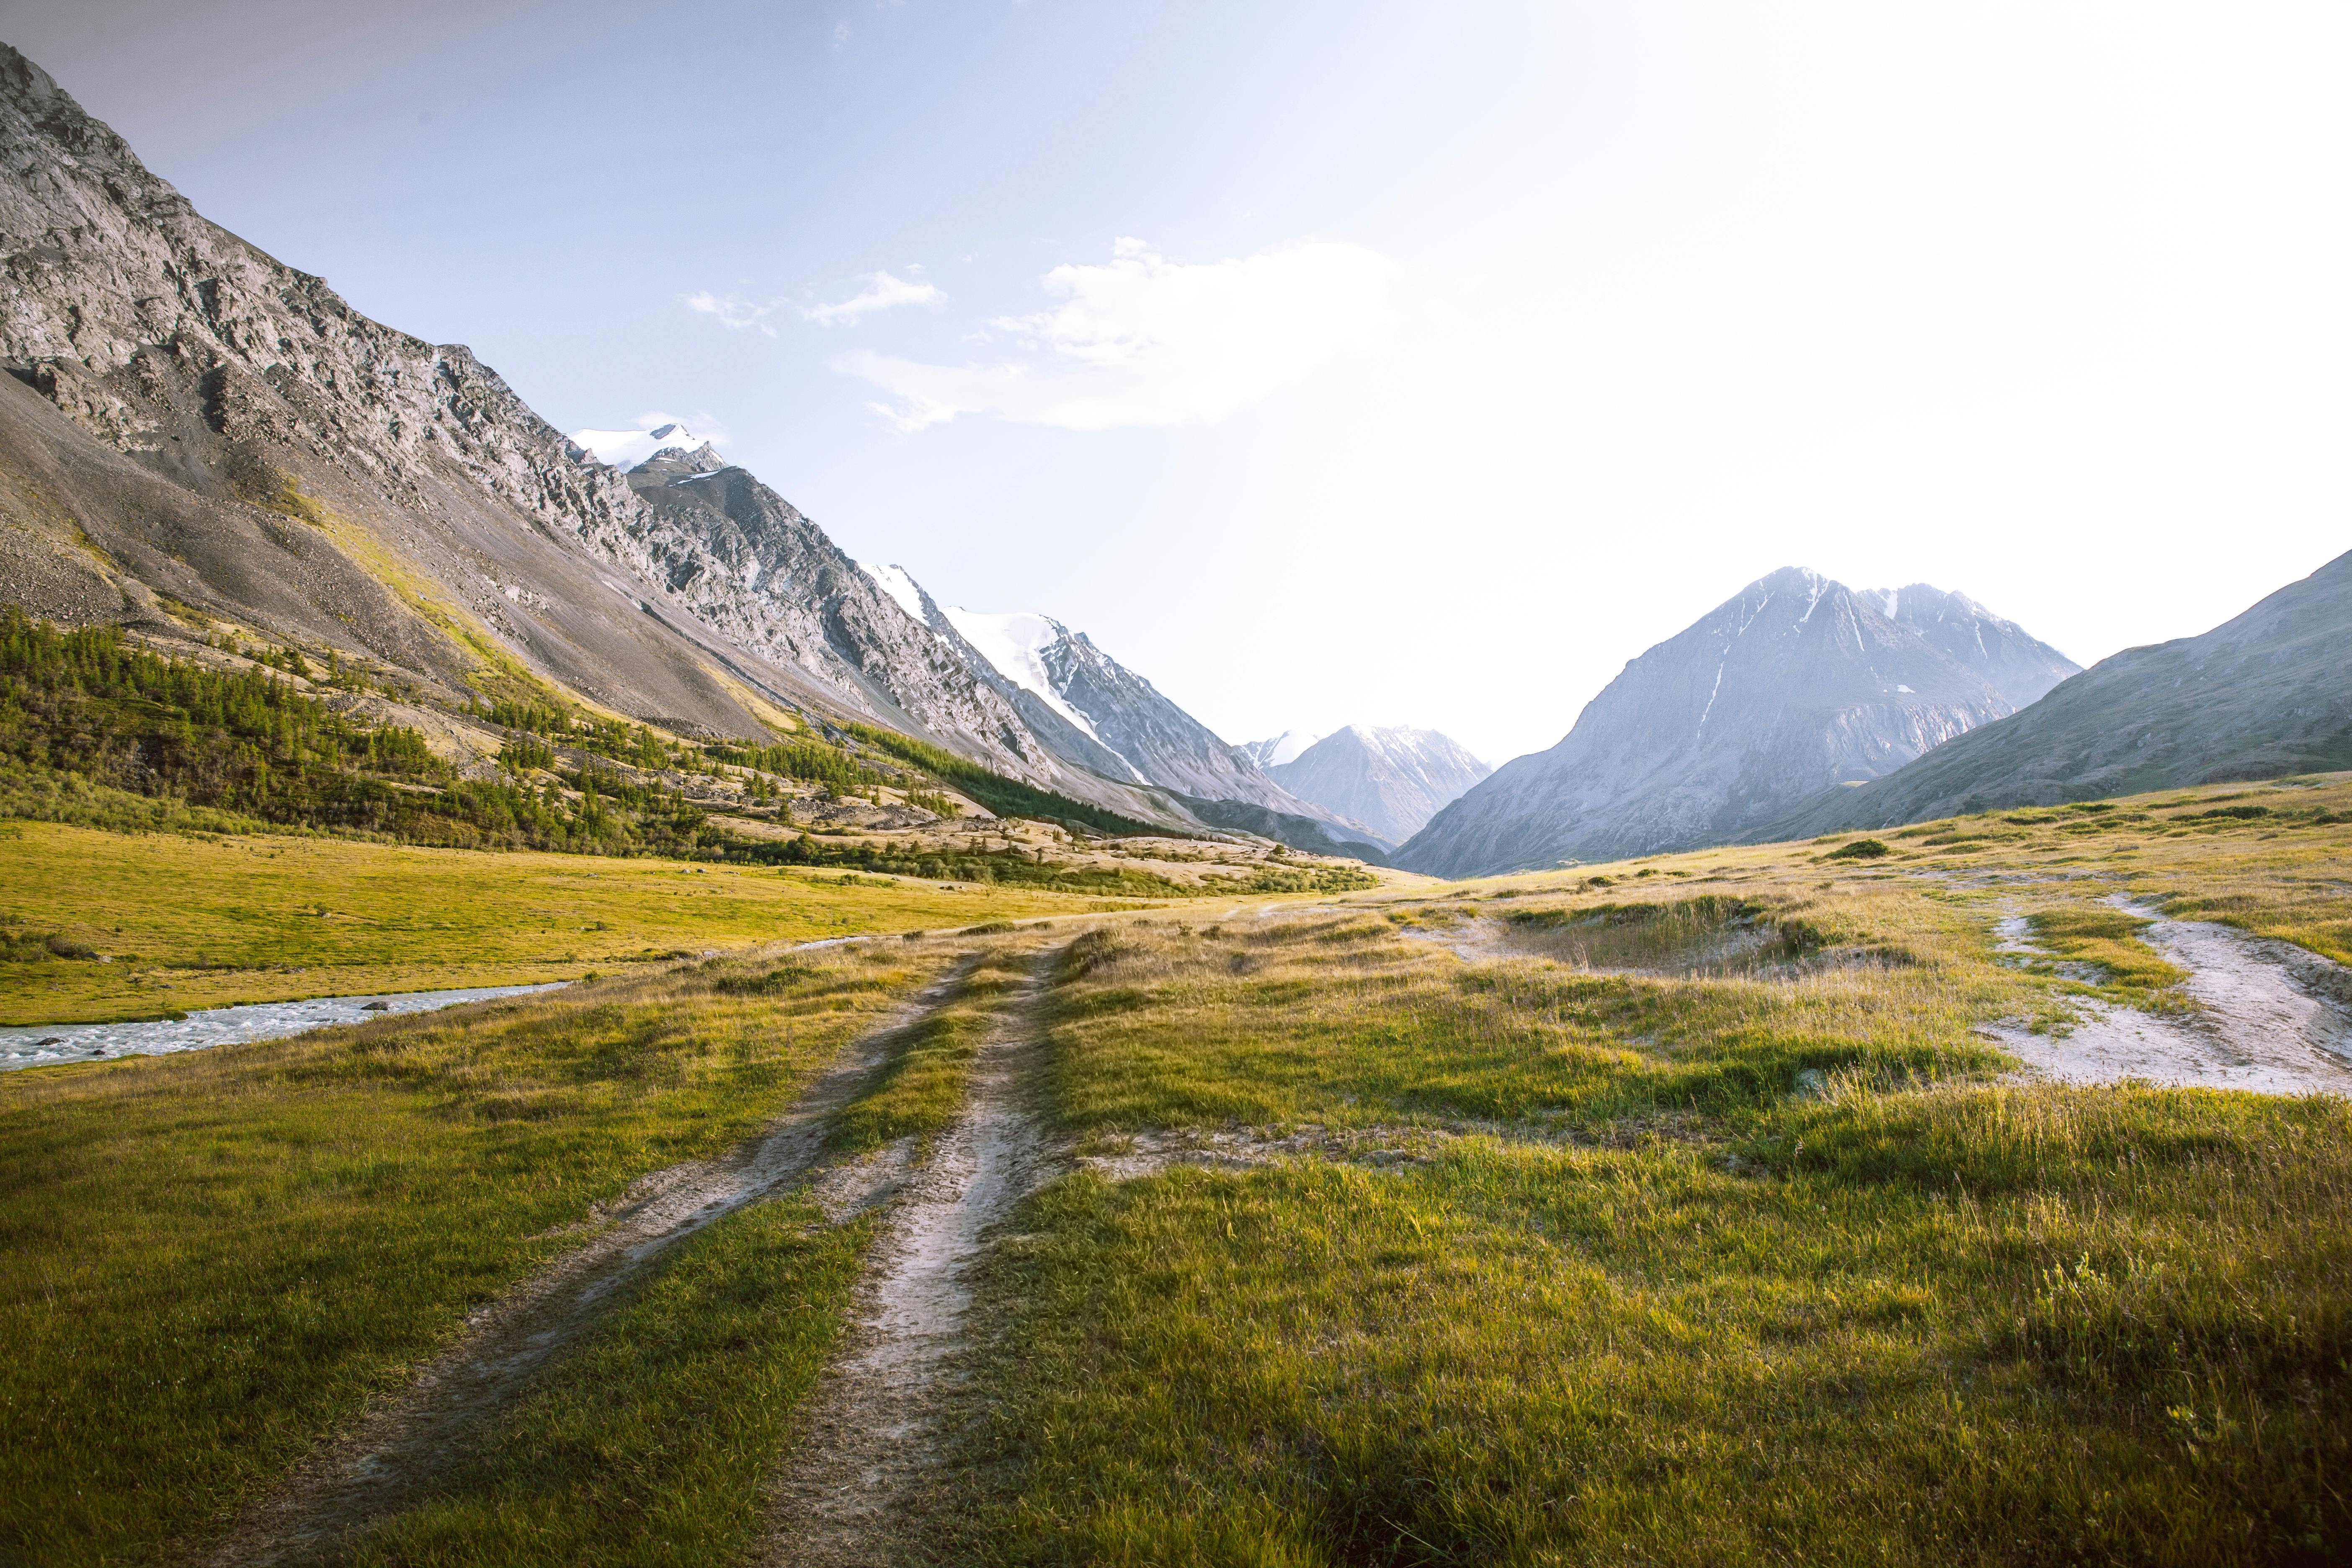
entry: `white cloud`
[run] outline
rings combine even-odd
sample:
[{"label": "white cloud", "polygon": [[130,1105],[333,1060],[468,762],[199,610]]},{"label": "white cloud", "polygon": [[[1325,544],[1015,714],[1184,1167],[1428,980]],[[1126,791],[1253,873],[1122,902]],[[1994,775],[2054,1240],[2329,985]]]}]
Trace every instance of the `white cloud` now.
[{"label": "white cloud", "polygon": [[823,325],[854,321],[867,314],[904,305],[938,305],[945,302],[946,295],[930,282],[903,280],[884,270],[869,276],[865,290],[845,300],[807,308],[802,312],[806,319]]},{"label": "white cloud", "polygon": [[1057,266],[1043,281],[1064,302],[1048,311],[991,321],[1031,357],[961,366],[929,364],[861,351],[835,359],[835,368],[877,384],[899,401],[876,408],[910,433],[968,414],[1080,431],[1209,422],[1308,375],[1343,352],[1370,345],[1394,317],[1387,298],[1396,269],[1385,258],[1360,247],[1331,242],[1304,243],[1204,265],[1171,262],[1139,239],[1120,238],[1108,264]]},{"label": "white cloud", "polygon": [[681,297],[684,303],[692,310],[711,316],[731,330],[755,329],[771,337],[775,336],[775,329],[765,320],[782,307],[782,301],[756,304],[738,295],[719,295],[702,290]]}]

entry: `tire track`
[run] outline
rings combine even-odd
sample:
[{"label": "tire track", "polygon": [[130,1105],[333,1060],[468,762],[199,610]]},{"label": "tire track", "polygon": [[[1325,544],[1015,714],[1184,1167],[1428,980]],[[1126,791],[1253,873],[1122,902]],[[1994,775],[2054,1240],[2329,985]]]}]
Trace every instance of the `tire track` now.
[{"label": "tire track", "polygon": [[1037,1005],[1059,946],[1036,956],[1025,986],[1008,998],[977,1055],[964,1109],[921,1170],[908,1183],[861,1287],[858,1324],[838,1360],[809,1398],[807,1421],[775,1484],[775,1520],[761,1561],[794,1568],[844,1568],[923,1559],[909,1505],[940,1457],[945,1362],[963,1345],[971,1268],[992,1228],[1056,1166],[1038,1124],[1024,1102],[1023,1081],[1034,1051]]},{"label": "tire track", "polygon": [[524,1392],[534,1377],[578,1341],[616,1293],[669,1247],[724,1215],[776,1194],[809,1172],[824,1149],[833,1116],[859,1094],[925,1018],[954,999],[983,955],[975,952],[917,995],[887,1023],[858,1038],[771,1129],[723,1158],[683,1163],[640,1178],[625,1194],[600,1234],[483,1313],[467,1338],[435,1360],[402,1396],[364,1416],[351,1434],[300,1468],[211,1556],[212,1568],[263,1568],[316,1561],[350,1531],[425,1499],[472,1457],[484,1426]]}]

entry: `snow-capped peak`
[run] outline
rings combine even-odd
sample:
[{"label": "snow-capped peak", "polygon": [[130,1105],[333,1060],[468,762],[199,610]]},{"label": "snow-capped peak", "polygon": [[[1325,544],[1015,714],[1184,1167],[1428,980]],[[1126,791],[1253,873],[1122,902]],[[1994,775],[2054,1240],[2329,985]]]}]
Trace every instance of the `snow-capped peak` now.
[{"label": "snow-capped peak", "polygon": [[1254,763],[1262,768],[1283,765],[1294,761],[1325,736],[1317,732],[1291,730],[1272,738],[1245,743],[1239,748]]},{"label": "snow-capped peak", "polygon": [[691,452],[709,444],[679,423],[671,422],[646,430],[581,430],[570,433],[570,440],[604,463],[625,473],[657,456],[662,451],[675,449]]},{"label": "snow-capped peak", "polygon": [[1034,695],[1093,740],[1102,741],[1090,719],[1073,705],[1058,691],[1044,661],[1045,651],[1070,638],[1066,626],[1046,616],[1024,612],[989,614],[946,606],[943,612],[955,628],[1001,675]]},{"label": "snow-capped peak", "polygon": [[859,562],[857,565],[918,624],[927,624],[922,591],[904,568],[896,564],[883,565]]}]

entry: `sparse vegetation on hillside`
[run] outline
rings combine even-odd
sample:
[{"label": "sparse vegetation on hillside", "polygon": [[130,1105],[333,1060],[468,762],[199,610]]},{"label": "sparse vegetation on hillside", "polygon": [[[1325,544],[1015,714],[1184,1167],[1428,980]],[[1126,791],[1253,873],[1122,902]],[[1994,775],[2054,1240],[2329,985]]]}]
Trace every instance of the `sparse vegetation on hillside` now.
[{"label": "sparse vegetation on hillside", "polygon": [[851,722],[841,727],[847,733],[956,787],[997,815],[1076,824],[1109,835],[1165,835],[1169,829],[1000,775],[934,745],[880,728]]},{"label": "sparse vegetation on hillside", "polygon": [[[9,769],[0,794],[9,814],[121,828],[176,823],[218,831],[265,824],[351,833],[415,844],[617,853],[694,851],[706,847],[703,815],[667,795],[592,767],[549,784],[461,779],[408,727],[361,725],[257,666],[231,673],[156,655],[129,642],[111,626],[62,632],[11,608],[0,619],[0,754]],[[286,674],[310,674],[298,653],[272,660]],[[658,744],[640,730],[637,753]]]}]

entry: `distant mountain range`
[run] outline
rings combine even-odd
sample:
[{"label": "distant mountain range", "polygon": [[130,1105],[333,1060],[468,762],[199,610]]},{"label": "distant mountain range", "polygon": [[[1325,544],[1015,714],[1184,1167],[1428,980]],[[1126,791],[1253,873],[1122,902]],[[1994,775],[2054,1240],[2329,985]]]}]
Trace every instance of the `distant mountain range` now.
[{"label": "distant mountain range", "polygon": [[1286,763],[1293,761],[1321,739],[1321,735],[1299,731],[1287,731],[1273,738],[1243,743],[1236,747],[1241,753],[1262,769]]},{"label": "distant mountain range", "polygon": [[1267,775],[1293,795],[1364,826],[1391,844],[1402,844],[1421,829],[1437,811],[1486,777],[1494,770],[1449,738],[1433,730],[1349,726],[1318,740],[1294,732],[1237,748],[1244,755],[1258,761]]},{"label": "distant mountain range", "polygon": [[1275,837],[1301,847],[1378,861],[1395,846],[1355,822],[1290,793],[1139,676],[1102,652],[1087,635],[1034,612],[985,613],[942,605],[902,566],[866,564],[862,570],[912,615],[919,617],[971,672],[1011,702],[1032,730],[1087,767],[1108,776],[1127,778],[1172,800],[1188,817],[1206,825]]},{"label": "distant mountain range", "polygon": [[1439,812],[1397,855],[1402,868],[1452,878],[1612,858],[1737,840],[1783,816],[1824,789],[1887,774],[1943,742],[2029,704],[2078,668],[2060,653],[1963,596],[1926,586],[1858,592],[1811,572],[1790,567],[1754,583],[1685,631],[1643,654],[1587,706],[1568,735],[1550,751],[1514,760]]},{"label": "distant mountain range", "polygon": [[2122,652],[2064,681],[2024,710],[1962,734],[1897,771],[1855,789],[1830,792],[1761,831],[1768,837],[1812,836],[1843,828],[1872,828],[2020,805],[2053,804],[2193,784],[2352,768],[2352,553],[2346,553],[2204,635]]}]

